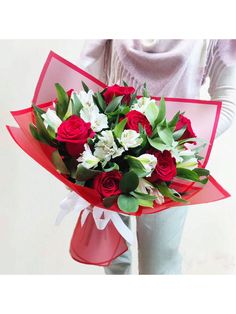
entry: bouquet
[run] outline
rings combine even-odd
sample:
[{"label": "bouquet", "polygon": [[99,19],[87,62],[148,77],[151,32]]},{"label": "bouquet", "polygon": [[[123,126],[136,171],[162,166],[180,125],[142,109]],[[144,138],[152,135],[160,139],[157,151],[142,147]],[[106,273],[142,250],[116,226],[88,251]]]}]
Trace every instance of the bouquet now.
[{"label": "bouquet", "polygon": [[71,194],[60,203],[62,209],[57,219],[58,224],[66,214],[74,209],[79,212],[79,218],[71,241],[70,252],[72,257],[79,262],[104,266],[110,264],[112,260],[127,250],[127,242],[132,243],[132,233],[123,222],[120,215],[134,215],[151,214],[175,206],[204,203],[225,198],[230,196],[212,177],[206,167],[216,132],[221,106],[220,102],[151,97],[144,82],[142,95],[138,95],[134,88],[123,82],[123,86],[115,85],[107,86],[51,51],[47,60],[36,88],[32,106],[24,110],[17,111],[12,113],[21,128],[8,127],[12,136],[21,148],[71,189]]}]

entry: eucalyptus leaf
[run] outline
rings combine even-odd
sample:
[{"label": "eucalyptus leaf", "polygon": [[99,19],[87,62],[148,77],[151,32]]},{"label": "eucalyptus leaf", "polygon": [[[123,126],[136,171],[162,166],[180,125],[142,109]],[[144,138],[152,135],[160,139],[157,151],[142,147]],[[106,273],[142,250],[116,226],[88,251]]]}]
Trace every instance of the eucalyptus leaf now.
[{"label": "eucalyptus leaf", "polygon": [[121,210],[128,213],[137,212],[139,207],[139,205],[138,200],[134,197],[130,195],[126,195],[122,194],[120,195],[119,195],[117,203],[118,203],[118,206],[120,209]]},{"label": "eucalyptus leaf", "polygon": [[103,199],[103,205],[107,208],[111,207],[116,201],[118,197],[117,195],[113,195],[115,196],[108,197]]},{"label": "eucalyptus leaf", "polygon": [[139,179],[137,175],[134,171],[130,171],[126,173],[125,173],[122,178],[119,184],[119,186],[120,190],[124,193],[128,193],[135,190],[138,186],[139,182]]}]

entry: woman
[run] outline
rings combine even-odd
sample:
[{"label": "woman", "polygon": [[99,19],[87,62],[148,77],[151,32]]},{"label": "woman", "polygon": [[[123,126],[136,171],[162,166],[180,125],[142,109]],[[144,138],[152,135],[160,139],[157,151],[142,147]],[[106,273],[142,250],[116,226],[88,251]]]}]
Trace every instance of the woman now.
[{"label": "woman", "polygon": [[[88,42],[80,59],[80,66],[101,80],[109,85],[122,84],[123,80],[140,91],[145,81],[151,95],[186,98],[199,98],[200,89],[206,78],[210,77],[209,93],[212,100],[222,101],[222,110],[217,131],[217,136],[221,135],[230,125],[236,112],[236,40],[99,40]],[[137,230],[139,269],[139,274],[181,274],[181,257],[178,250],[180,243],[187,211],[187,206],[173,208],[151,215],[145,215],[137,218]],[[131,274],[131,255],[130,249],[115,260],[109,267],[105,267],[105,274]],[[124,221],[129,225],[129,217],[121,216]]]}]

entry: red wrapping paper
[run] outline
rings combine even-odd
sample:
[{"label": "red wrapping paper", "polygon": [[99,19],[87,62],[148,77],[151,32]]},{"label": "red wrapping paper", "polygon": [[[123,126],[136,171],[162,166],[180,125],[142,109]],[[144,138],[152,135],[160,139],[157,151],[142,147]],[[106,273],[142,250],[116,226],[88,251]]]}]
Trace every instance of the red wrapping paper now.
[{"label": "red wrapping paper", "polygon": [[[70,252],[72,257],[76,260],[82,263],[104,266],[109,265],[113,259],[120,255],[128,249],[126,243],[115,228],[111,221],[104,230],[98,230],[96,226],[90,213],[85,223],[81,228],[81,214],[78,220],[71,242]],[[95,92],[104,88],[104,84],[86,72],[51,51],[42,70],[33,98],[33,103],[45,109],[52,107],[52,102],[56,96],[54,87],[55,83],[59,83],[67,90],[72,89],[79,90],[82,88],[81,81],[85,82],[89,88]],[[27,154],[58,179],[94,206],[104,208],[100,195],[93,189],[74,184],[64,176],[58,173],[51,161],[51,155],[54,149],[49,146],[42,143],[33,138],[29,129],[29,125],[33,120],[33,109],[31,107],[22,110],[11,112],[19,127],[13,127],[7,126],[9,133],[15,141]],[[206,101],[190,99],[165,98],[167,110],[167,118],[171,118],[178,110],[184,111],[187,117],[191,120],[192,126],[197,136],[208,141],[208,144],[201,153],[203,158],[202,167],[205,167],[209,158],[216,133],[222,103],[214,101]],[[177,179],[172,183],[172,187],[181,192],[186,192],[185,199],[187,199],[190,205],[211,202],[223,199],[231,196],[211,175],[208,182],[204,187],[198,183],[192,183]],[[155,206],[152,208],[140,206],[136,213],[130,213],[134,215],[151,214],[175,206],[183,206],[183,204],[174,202],[170,200],[166,200],[164,204]],[[115,203],[109,210],[121,213],[122,212]],[[153,98],[160,100],[158,96]]]}]

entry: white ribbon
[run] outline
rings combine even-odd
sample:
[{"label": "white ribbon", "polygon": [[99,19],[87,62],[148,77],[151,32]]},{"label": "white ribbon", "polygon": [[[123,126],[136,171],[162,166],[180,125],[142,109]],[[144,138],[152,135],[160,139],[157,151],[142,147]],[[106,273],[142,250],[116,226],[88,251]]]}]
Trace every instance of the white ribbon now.
[{"label": "white ribbon", "polygon": [[93,216],[97,229],[104,230],[109,222],[111,221],[119,233],[125,240],[131,244],[133,243],[133,235],[130,229],[126,225],[123,221],[118,213],[116,212],[94,206],[94,208],[91,204],[74,192],[70,192],[69,194],[60,204],[61,209],[56,219],[55,224],[59,225],[66,215],[75,210],[79,215],[83,210],[81,218],[81,225],[83,226],[90,212]]}]

